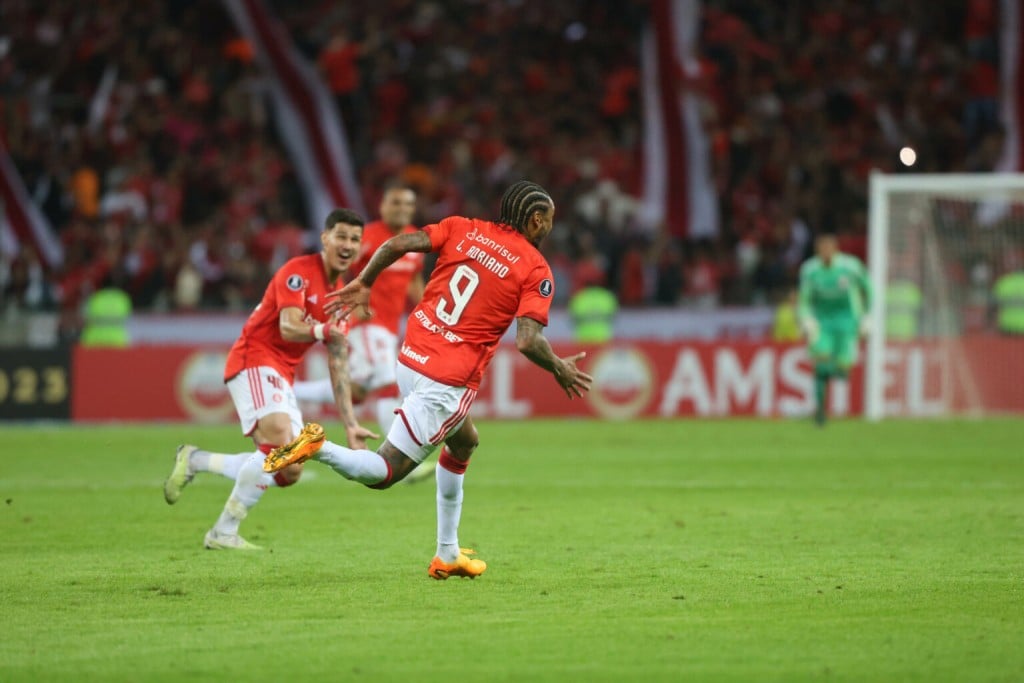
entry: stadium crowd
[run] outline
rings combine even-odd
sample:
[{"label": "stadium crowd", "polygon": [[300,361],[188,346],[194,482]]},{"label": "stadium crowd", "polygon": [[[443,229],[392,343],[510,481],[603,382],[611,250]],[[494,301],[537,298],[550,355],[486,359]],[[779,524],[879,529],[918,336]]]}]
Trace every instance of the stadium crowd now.
[{"label": "stadium crowd", "polygon": [[[995,0],[773,2],[769,0],[714,0],[703,3],[699,76],[687,85],[700,94],[722,219],[718,238],[696,242],[674,235],[671,224],[646,230],[635,221],[641,172],[639,38],[648,14],[645,2],[593,3],[582,0],[351,1],[277,0],[271,3],[303,53],[317,63],[345,118],[366,207],[375,207],[382,184],[398,177],[419,190],[421,224],[449,214],[492,216],[500,188],[524,176],[552,190],[559,224],[545,248],[555,272],[560,304],[577,288],[598,281],[613,289],[624,306],[718,306],[773,301],[791,287],[815,231],[838,230],[845,250],[864,256],[868,177],[871,168],[897,171],[897,152],[905,144],[917,149],[916,171],[992,170],[1003,141],[999,123]],[[310,246],[305,228],[320,218],[305,216],[300,186],[273,124],[263,78],[219,1],[185,0],[151,3],[6,0],[0,7],[0,135],[33,197],[60,235],[66,256],[59,272],[46,272],[27,250],[3,254],[0,276],[5,301],[29,308],[61,308],[71,324],[84,295],[108,281],[129,291],[137,310],[246,310],[257,301],[275,266]]]}]

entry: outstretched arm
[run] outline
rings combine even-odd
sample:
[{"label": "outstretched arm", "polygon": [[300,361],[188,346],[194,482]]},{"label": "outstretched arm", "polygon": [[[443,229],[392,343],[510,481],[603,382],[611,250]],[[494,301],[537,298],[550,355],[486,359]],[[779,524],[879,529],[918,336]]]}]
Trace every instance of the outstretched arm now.
[{"label": "outstretched arm", "polygon": [[538,366],[552,373],[557,381],[571,400],[575,396],[582,397],[583,392],[589,391],[593,378],[576,366],[576,362],[586,356],[585,351],[562,359],[556,355],[542,332],[543,327],[539,322],[528,317],[518,317],[517,321],[516,346],[521,353]]},{"label": "outstretched arm", "polygon": [[331,341],[327,344],[329,372],[336,406],[340,416],[345,426],[349,448],[365,449],[365,438],[379,438],[378,435],[360,426],[355,416],[352,401],[351,384],[348,367],[348,341],[344,336]]},{"label": "outstretched arm", "polygon": [[328,301],[324,310],[330,315],[338,313],[341,318],[347,317],[355,307],[368,307],[370,289],[381,272],[407,252],[429,252],[433,248],[428,233],[422,232],[404,233],[387,240],[379,247],[362,271],[360,275],[340,289],[326,294]]},{"label": "outstretched arm", "polygon": [[419,231],[410,233],[404,233],[391,238],[383,243],[377,250],[357,279],[370,288],[381,272],[408,252],[429,252],[432,248],[430,237],[426,232]]}]

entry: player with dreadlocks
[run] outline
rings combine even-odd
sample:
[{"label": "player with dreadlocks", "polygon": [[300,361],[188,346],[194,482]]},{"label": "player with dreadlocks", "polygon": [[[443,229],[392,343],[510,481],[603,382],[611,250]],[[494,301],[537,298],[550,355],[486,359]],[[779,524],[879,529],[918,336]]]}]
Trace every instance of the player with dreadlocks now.
[{"label": "player with dreadlocks", "polygon": [[516,348],[533,362],[551,373],[570,399],[589,390],[593,378],[576,367],[583,353],[563,358],[556,356],[543,334],[554,289],[550,267],[537,248],[553,227],[554,204],[548,193],[537,184],[521,181],[506,189],[498,222],[452,216],[416,232],[401,234],[383,243],[357,278],[329,296],[335,299],[329,307],[344,316],[368,302],[373,282],[385,268],[408,252],[440,252],[421,301],[409,317],[396,374],[403,401],[385,441],[376,452],[347,448],[326,440],[321,426],[309,423],[294,441],[273,451],[264,465],[271,472],[314,457],[343,476],[372,488],[384,489],[401,480],[442,443],[437,472],[437,551],[427,571],[431,578],[442,580],[452,576],[476,578],[487,566],[458,544],[458,528],[462,505],[464,472],[480,439],[468,411],[499,340],[515,318],[517,323]]}]

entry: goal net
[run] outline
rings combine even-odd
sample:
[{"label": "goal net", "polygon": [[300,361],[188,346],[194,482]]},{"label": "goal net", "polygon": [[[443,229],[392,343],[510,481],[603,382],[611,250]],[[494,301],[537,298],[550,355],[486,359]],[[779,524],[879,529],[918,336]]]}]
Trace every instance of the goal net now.
[{"label": "goal net", "polygon": [[1024,174],[943,174],[891,175],[876,174],[871,177],[868,264],[875,297],[865,359],[865,415],[874,421],[886,416],[928,416],[1024,413],[1024,335],[1009,334],[998,326],[997,284],[1006,274],[1024,270]]}]

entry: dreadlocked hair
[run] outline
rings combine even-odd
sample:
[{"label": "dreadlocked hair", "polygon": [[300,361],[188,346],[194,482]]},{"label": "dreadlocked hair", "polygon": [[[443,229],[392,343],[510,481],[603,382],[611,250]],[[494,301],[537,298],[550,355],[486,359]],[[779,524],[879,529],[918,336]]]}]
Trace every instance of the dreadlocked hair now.
[{"label": "dreadlocked hair", "polygon": [[502,196],[499,222],[511,226],[520,233],[524,232],[529,220],[536,211],[544,211],[552,206],[553,202],[546,190],[537,184],[529,181],[519,181],[510,186]]}]

